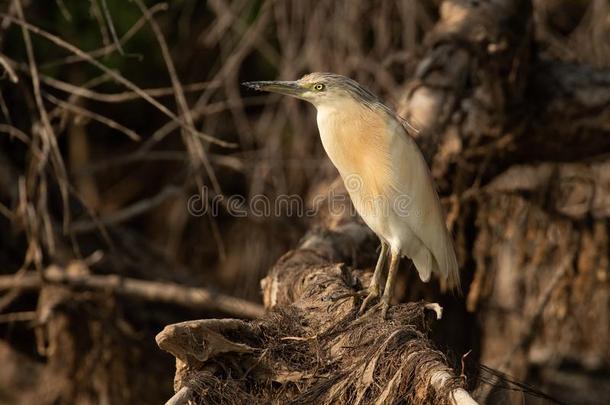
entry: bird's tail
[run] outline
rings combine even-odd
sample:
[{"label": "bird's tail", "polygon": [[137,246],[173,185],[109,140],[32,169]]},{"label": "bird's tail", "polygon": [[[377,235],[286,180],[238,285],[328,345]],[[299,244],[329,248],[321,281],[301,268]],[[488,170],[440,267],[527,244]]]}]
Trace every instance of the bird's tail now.
[{"label": "bird's tail", "polygon": [[420,279],[424,282],[428,282],[433,274],[439,278],[441,289],[444,292],[449,290],[461,294],[459,270],[457,259],[451,238],[447,231],[447,238],[436,246],[431,250],[421,243],[416,250],[416,253],[410,257],[414,264],[418,272]]},{"label": "bird's tail", "polygon": [[431,275],[435,270],[436,263],[429,249],[422,244],[420,248],[415,255],[412,256],[411,259],[417,270],[420,278],[423,282],[427,282],[431,279]]},{"label": "bird's tail", "polygon": [[461,295],[461,285],[460,280],[459,267],[452,239],[448,231],[446,233],[446,243],[442,243],[443,250],[440,254],[440,260],[437,260],[441,288],[442,292],[449,291],[455,292]]}]

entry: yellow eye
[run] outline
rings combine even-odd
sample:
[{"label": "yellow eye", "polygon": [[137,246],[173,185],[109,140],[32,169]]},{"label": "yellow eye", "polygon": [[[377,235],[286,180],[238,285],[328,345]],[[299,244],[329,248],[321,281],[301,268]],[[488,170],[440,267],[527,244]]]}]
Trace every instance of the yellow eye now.
[{"label": "yellow eye", "polygon": [[318,83],[313,86],[314,90],[319,91],[320,91],[324,90],[325,86],[325,85],[321,83]]}]

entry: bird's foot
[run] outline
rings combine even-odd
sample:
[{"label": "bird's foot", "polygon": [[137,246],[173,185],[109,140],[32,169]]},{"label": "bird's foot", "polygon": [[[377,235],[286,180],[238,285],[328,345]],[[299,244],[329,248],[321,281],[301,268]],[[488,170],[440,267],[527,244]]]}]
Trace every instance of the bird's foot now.
[{"label": "bird's foot", "polygon": [[358,313],[359,316],[363,315],[366,311],[369,304],[374,300],[379,297],[379,292],[378,288],[369,288],[368,293],[366,297],[362,303]]},{"label": "bird's foot", "polygon": [[364,291],[359,291],[355,292],[351,292],[340,294],[336,294],[336,293],[329,296],[328,298],[334,302],[335,302],[349,298],[360,298],[364,296],[366,292]]},{"label": "bird's foot", "polygon": [[381,308],[381,315],[384,320],[388,320],[387,313],[390,307],[389,303],[384,300],[382,300],[381,304],[380,302]]},{"label": "bird's foot", "polygon": [[[362,320],[370,315],[376,314],[380,313],[383,320],[388,320],[388,312],[390,305],[382,300],[367,308],[363,306],[359,312],[359,319]],[[371,296],[369,295],[367,298]]]}]

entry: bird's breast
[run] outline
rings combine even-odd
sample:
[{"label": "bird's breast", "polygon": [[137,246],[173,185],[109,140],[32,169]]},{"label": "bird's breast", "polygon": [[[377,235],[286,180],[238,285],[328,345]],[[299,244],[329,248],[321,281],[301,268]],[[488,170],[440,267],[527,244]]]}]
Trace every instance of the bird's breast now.
[{"label": "bird's breast", "polygon": [[319,108],[317,118],[322,143],[327,154],[343,178],[354,203],[358,209],[359,201],[382,198],[391,183],[391,157],[392,134],[388,129],[388,122],[382,113],[357,105],[344,105],[341,109],[335,108]]}]

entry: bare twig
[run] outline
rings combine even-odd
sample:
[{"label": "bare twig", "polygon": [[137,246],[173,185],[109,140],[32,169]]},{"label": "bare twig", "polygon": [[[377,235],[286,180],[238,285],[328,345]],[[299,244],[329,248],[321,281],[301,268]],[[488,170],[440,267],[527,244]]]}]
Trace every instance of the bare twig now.
[{"label": "bare twig", "polygon": [[[77,55],[70,55],[64,58],[46,63],[40,67],[45,68],[68,64],[76,63],[86,60]],[[119,43],[124,44],[128,41],[141,29],[146,19],[142,17],[120,38]],[[117,43],[113,43],[86,53],[95,58],[111,54],[113,52],[117,49]],[[162,10],[167,10],[167,3],[159,3],[154,5],[149,9],[150,13],[154,14]]]},{"label": "bare twig", "polygon": [[[470,395],[465,389],[461,388],[457,388],[452,390],[449,396],[454,405],[476,405],[478,404]],[[439,391],[442,391],[447,381],[449,381],[454,377],[446,371],[440,371],[433,374],[430,383],[433,386]]]},{"label": "bare twig", "polygon": [[12,121],[9,110],[1,90],[0,91],[0,110],[7,124],[12,124]]},{"label": "bare twig", "polygon": [[0,203],[0,214],[4,216],[8,219],[12,221],[14,218],[14,214],[7,206],[2,203]]},{"label": "bare twig", "polygon": [[113,120],[99,114],[78,106],[58,99],[49,94],[44,95],[48,100],[66,110],[70,111],[75,114],[89,118],[99,122],[111,128],[123,133],[131,139],[135,141],[140,141],[141,137],[134,131],[124,126]]},{"label": "bare twig", "polygon": [[16,83],[18,82],[18,77],[13,69],[4,56],[0,54],[0,64],[4,69],[7,73],[11,82]]},{"label": "bare twig", "polygon": [[148,199],[141,200],[118,211],[101,218],[93,220],[75,221],[72,225],[70,229],[72,232],[79,233],[89,232],[98,228],[101,226],[108,226],[126,221],[158,206],[169,198],[180,194],[183,192],[180,188],[172,186],[168,186],[159,193]]},{"label": "bare twig", "polygon": [[[135,152],[131,153],[93,163],[72,172],[72,176],[78,176],[89,175],[93,173],[121,166],[143,161],[157,161],[182,162],[189,159],[188,155],[183,151],[159,150],[146,150],[142,151],[138,150]],[[209,156],[211,160],[215,165],[222,166],[229,169],[240,172],[244,172],[244,161],[237,157],[211,154]]]},{"label": "bare twig", "polygon": [[[179,79],[172,59],[167,44],[159,26],[141,0],[134,0],[144,15],[145,15],[153,31],[158,43],[169,74],[177,104],[179,108],[181,117],[183,116],[188,126],[194,127],[194,122]],[[222,194],[219,182],[211,165],[206,152],[199,140],[191,137],[183,130],[183,138],[186,144],[188,151],[196,162],[203,165],[217,194]],[[198,185],[202,187],[203,183]]]},{"label": "bare twig", "polygon": [[5,124],[0,124],[0,132],[6,133],[10,135],[10,136],[20,140],[21,141],[26,144],[28,144],[31,142],[30,137],[18,128],[11,125]]},{"label": "bare twig", "polygon": [[117,35],[108,6],[106,0],[101,0],[103,14],[109,29],[112,38],[117,50],[121,55],[125,54],[122,47]]},{"label": "bare twig", "polygon": [[[70,213],[68,197],[68,186],[67,173],[65,167],[57,142],[54,131],[52,127],[43,102],[40,87],[40,81],[31,40],[30,32],[22,25],[22,34],[26,49],[32,82],[34,97],[42,125],[40,133],[43,145],[43,150],[42,159],[38,164],[38,170],[41,171],[46,164],[47,153],[51,154],[51,161],[54,167],[62,198],[63,208],[63,224],[64,230],[67,230],[70,219]],[[21,4],[21,0],[14,0],[18,17],[22,22],[24,19],[23,12]],[[49,251],[53,254],[54,246],[53,235],[47,231]],[[43,221],[48,230],[49,223],[48,217],[44,216]]]},{"label": "bare twig", "polygon": [[90,0],[91,5],[90,10],[92,17],[94,17],[97,22],[103,45],[109,46],[111,42],[109,36],[108,29],[103,16],[103,13],[99,4],[98,5],[98,0]]},{"label": "bare twig", "polygon": [[[120,103],[140,99],[140,95],[131,91],[110,94],[106,93],[100,93],[93,90],[78,86],[47,76],[41,75],[41,79],[45,84],[68,93],[82,97],[98,101],[110,103]],[[154,88],[152,89],[142,89],[142,91],[153,97],[173,96],[173,88]],[[189,84],[184,86],[184,90],[190,92],[195,92],[203,90],[210,86],[209,82],[202,82]]]},{"label": "bare twig", "polygon": [[[44,270],[45,282],[66,285],[71,287],[107,291],[147,301],[179,305],[191,308],[200,308],[210,310],[216,310],[236,316],[247,318],[258,318],[265,313],[264,308],[258,304],[220,293],[216,293],[206,288],[198,288],[185,286],[167,282],[160,282],[148,281],[130,278],[122,278],[116,275],[105,275],[75,274],[69,273],[56,266],[51,266]],[[16,288],[20,290],[36,290],[42,287],[43,283],[38,273],[27,273],[20,276],[0,276],[0,290],[12,290]]]},{"label": "bare twig", "polygon": [[171,398],[164,404],[167,405],[181,405],[188,404],[189,400],[189,396],[190,397],[192,393],[192,389],[186,386],[184,386]]},{"label": "bare twig", "polygon": [[[138,152],[144,152],[148,150],[157,143],[161,141],[173,131],[180,127],[180,126],[171,120],[162,126],[152,134],[152,136],[145,141],[140,148]],[[205,105],[202,103],[198,103],[191,112],[194,118],[196,119],[209,114],[214,114],[234,107],[234,105],[228,100]],[[247,100],[248,101],[242,100],[241,105],[259,105],[263,104],[264,97],[252,97]],[[216,87],[219,82],[211,81],[214,85],[207,88],[206,90]]]},{"label": "bare twig", "polygon": [[36,311],[24,311],[22,312],[16,312],[4,314],[0,314],[0,323],[27,322],[32,321],[36,319]]},{"label": "bare twig", "polygon": [[236,147],[233,143],[220,140],[214,137],[198,131],[193,127],[188,125],[165,106],[149,95],[139,87],[129,80],[115,71],[107,67],[80,49],[64,40],[48,32],[30,24],[20,18],[16,18],[4,13],[0,13],[1,16],[20,26],[28,31],[38,35],[63,48],[83,58],[83,59],[107,74],[115,80],[136,93],[143,99],[156,108],[191,134],[201,138],[209,142],[225,147]]},{"label": "bare twig", "polygon": [[56,0],[56,3],[63,17],[68,21],[72,21],[72,16],[66,6],[63,0]]},{"label": "bare twig", "polygon": [[21,292],[21,288],[18,284],[18,281],[24,279],[22,278],[26,275],[26,271],[24,267],[23,267],[17,271],[17,272],[10,276],[17,282],[15,286],[7,288],[8,292],[0,297],[0,312],[1,312],[10,305],[19,297]]}]

